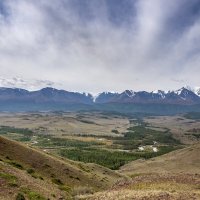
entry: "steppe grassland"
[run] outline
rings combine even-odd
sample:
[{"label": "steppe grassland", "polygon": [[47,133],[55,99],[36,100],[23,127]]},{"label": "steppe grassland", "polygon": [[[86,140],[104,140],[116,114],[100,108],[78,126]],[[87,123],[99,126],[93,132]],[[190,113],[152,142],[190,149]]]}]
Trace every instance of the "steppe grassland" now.
[{"label": "steppe grassland", "polygon": [[71,159],[71,160],[80,161],[87,163],[95,163],[113,169],[117,169],[131,161],[141,158],[147,159],[167,153],[181,147],[179,140],[174,139],[171,130],[170,123],[168,127],[156,126],[146,122],[140,118],[125,117],[121,115],[117,115],[112,113],[88,112],[65,113],[61,112],[54,113],[31,113],[5,114],[0,116],[0,133],[11,139],[17,140],[23,142],[31,146],[42,149],[43,151]]},{"label": "steppe grassland", "polygon": [[188,119],[186,118],[182,115],[178,115],[174,116],[160,116],[150,117],[144,118],[144,121],[148,123],[151,127],[160,128],[168,128],[175,138],[176,138],[185,144],[192,144],[198,142],[198,138],[194,137],[193,133],[194,135],[193,129],[197,129],[197,131],[200,127],[200,120],[198,119]]},{"label": "steppe grassland", "polygon": [[119,116],[111,116],[103,115],[99,113],[86,113],[82,114],[76,113],[51,114],[36,114],[8,114],[0,115],[0,125],[6,126],[10,126],[18,128],[26,128],[37,131],[39,133],[44,133],[52,135],[56,135],[56,137],[68,136],[75,135],[73,136],[79,135],[78,136],[82,135],[113,136],[119,136],[111,131],[116,129],[120,133],[126,132],[126,131],[129,126],[129,122],[128,118]]}]

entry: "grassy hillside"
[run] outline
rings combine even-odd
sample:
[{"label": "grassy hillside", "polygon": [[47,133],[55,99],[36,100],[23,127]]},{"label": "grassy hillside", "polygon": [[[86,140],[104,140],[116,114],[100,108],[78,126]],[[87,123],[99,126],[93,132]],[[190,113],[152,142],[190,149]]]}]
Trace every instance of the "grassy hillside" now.
[{"label": "grassy hillside", "polygon": [[0,186],[1,190],[0,195],[0,199],[3,200],[23,199],[23,197],[27,199],[33,199],[44,200],[49,198],[50,199],[63,199],[68,198],[68,196],[67,192],[61,190],[54,184],[50,181],[46,179],[43,178],[37,174],[38,178],[36,178],[36,174],[35,172],[30,174],[25,170],[18,169],[18,168],[13,166],[2,160],[1,162],[0,160]]},{"label": "grassy hillside", "polygon": [[182,173],[180,172],[189,173],[200,173],[200,143],[199,143],[189,147],[171,152],[162,156],[154,158],[147,160],[138,160],[131,162],[128,164],[123,166],[120,170],[120,172],[125,174],[146,173],[170,173],[168,172],[175,173]]},{"label": "grassy hillside", "polygon": [[199,158],[200,150],[200,143],[192,146],[179,150],[148,160],[140,160],[134,161],[122,167],[119,172],[130,176],[132,180],[126,181],[120,181],[110,188],[108,191],[98,192],[92,195],[80,195],[78,199],[91,200],[99,200],[103,199],[110,200],[133,200],[153,200],[157,199],[168,200],[189,200],[187,199],[200,200],[200,156]]},{"label": "grassy hillside", "polygon": [[167,175],[141,175],[132,179],[132,181],[128,182],[123,182],[116,185],[114,187],[107,191],[95,193],[94,195],[82,195],[76,199],[87,200],[144,200],[199,200],[200,198],[199,183],[200,175],[177,174],[175,175],[169,174]]},{"label": "grassy hillside", "polygon": [[[38,192],[42,193],[45,198],[49,198],[49,192],[45,188],[49,188],[53,187],[56,191],[65,192],[65,195],[69,196],[84,193],[93,193],[91,192],[102,190],[110,186],[120,179],[124,179],[124,176],[117,173],[106,168],[93,164],[86,164],[78,162],[75,162],[64,159],[59,158],[33,148],[31,148],[26,145],[7,139],[3,137],[0,137],[0,153],[1,165],[0,172],[2,174],[0,177],[0,185],[4,180],[5,175],[8,171],[4,169],[15,168],[8,176],[15,174],[22,174],[23,178],[25,173],[25,175],[29,175],[28,178],[24,178],[31,183],[34,181],[28,179],[30,178],[36,181],[33,184],[45,186],[43,191],[36,187]],[[16,185],[15,190],[9,189],[9,186],[7,191],[11,190],[11,196],[16,195],[17,192],[21,192],[25,195],[27,195],[27,188],[23,189],[23,184],[18,184],[20,185]],[[55,192],[55,199],[58,199],[57,196],[60,192]],[[45,185],[47,181],[51,186]],[[31,184],[30,188],[34,189]],[[16,172],[20,170],[20,173]]]}]

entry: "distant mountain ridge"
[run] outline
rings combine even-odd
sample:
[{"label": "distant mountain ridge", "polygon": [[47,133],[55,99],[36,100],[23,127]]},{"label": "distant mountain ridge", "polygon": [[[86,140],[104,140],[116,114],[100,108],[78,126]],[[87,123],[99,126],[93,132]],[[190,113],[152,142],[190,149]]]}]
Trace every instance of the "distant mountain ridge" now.
[{"label": "distant mountain ridge", "polygon": [[30,91],[18,88],[8,88],[2,87],[0,90],[0,103],[7,102],[5,103],[11,102],[10,103],[14,102],[27,103],[43,103],[80,104],[92,105],[95,104],[120,103],[130,103],[134,104],[138,103],[143,104],[163,104],[186,105],[191,105],[200,104],[200,87],[194,90],[187,87],[183,87],[180,89],[173,91],[169,91],[167,92],[160,90],[150,92],[142,91],[135,92],[131,90],[126,90],[121,93],[103,92],[99,94],[99,95],[95,97],[91,94],[87,93],[71,92],[64,90],[60,90],[53,88],[48,87],[37,91]]},{"label": "distant mountain ridge", "polygon": [[189,89],[185,87],[182,87],[182,88],[175,91],[169,91],[167,92],[160,90],[149,92],[143,91],[135,92],[131,90],[125,90],[124,92],[120,93],[109,93],[111,92],[106,93],[104,92],[98,95],[95,100],[95,103],[141,103],[146,104],[151,103],[168,104],[189,105],[199,104],[200,102],[200,89],[199,89],[195,91]]},{"label": "distant mountain ridge", "polygon": [[82,94],[77,92],[70,92],[63,90],[58,90],[54,88],[47,87],[37,91],[30,91],[18,88],[0,88],[0,102],[6,101],[7,102],[15,102],[38,103],[64,103],[62,104],[72,103],[76,104],[77,103],[89,104],[93,103],[93,99],[92,95],[83,93]]}]

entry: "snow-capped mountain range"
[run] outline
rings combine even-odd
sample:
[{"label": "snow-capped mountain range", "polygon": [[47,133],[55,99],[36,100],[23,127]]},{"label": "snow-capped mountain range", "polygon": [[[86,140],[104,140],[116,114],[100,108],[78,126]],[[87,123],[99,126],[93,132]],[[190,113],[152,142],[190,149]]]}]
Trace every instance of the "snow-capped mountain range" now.
[{"label": "snow-capped mountain range", "polygon": [[150,92],[144,91],[140,91],[136,92],[131,90],[126,90],[122,93],[108,92],[103,92],[95,96],[88,93],[69,92],[69,91],[55,89],[55,88],[48,87],[35,91],[30,91],[23,89],[16,88],[12,88],[0,87],[0,103],[4,102],[9,103],[15,102],[26,103],[48,103],[77,104],[75,103],[82,104],[89,104],[87,105],[96,104],[116,103],[149,104],[172,104],[189,105],[200,104],[200,87],[193,88],[187,87],[183,87],[177,90],[173,91],[167,91],[158,90]]},{"label": "snow-capped mountain range", "polygon": [[200,88],[196,88],[195,90],[190,89],[187,87],[181,87],[183,88],[174,91],[170,91],[166,92],[161,90],[158,90],[150,92],[143,91],[135,92],[131,90],[125,90],[124,92],[120,93],[102,93],[97,97],[95,102],[98,103],[106,103],[110,102],[123,103],[155,103],[176,104],[196,104],[200,102]]}]

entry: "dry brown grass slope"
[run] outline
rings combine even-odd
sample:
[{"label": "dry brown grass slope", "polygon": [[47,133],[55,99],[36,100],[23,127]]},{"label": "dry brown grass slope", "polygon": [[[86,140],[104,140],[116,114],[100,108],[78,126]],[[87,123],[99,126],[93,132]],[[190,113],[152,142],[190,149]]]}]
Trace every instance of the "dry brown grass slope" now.
[{"label": "dry brown grass slope", "polygon": [[36,174],[28,174],[27,171],[19,169],[10,165],[6,162],[0,161],[0,199],[3,200],[11,200],[16,199],[20,192],[25,198],[30,199],[41,199],[39,200],[46,199],[64,199],[69,197],[70,196],[66,192],[59,189],[57,185],[53,184],[51,181],[44,179],[40,178],[36,178]]},{"label": "dry brown grass slope", "polygon": [[30,168],[34,169],[35,173],[42,177],[46,180],[54,183],[61,187],[65,186],[73,191],[79,193],[76,188],[82,192],[84,192],[82,188],[91,188],[91,190],[98,191],[106,188],[114,184],[118,180],[126,177],[118,173],[103,167],[93,164],[87,164],[76,162],[70,161],[66,159],[62,159],[46,153],[34,148],[28,147],[28,146],[15,141],[12,141],[3,137],[0,137],[0,158],[3,162],[12,166],[18,167],[22,166],[24,171]]},{"label": "dry brown grass slope", "polygon": [[98,192],[92,195],[81,195],[76,199],[93,200],[158,200],[200,200],[200,144],[196,144],[189,147],[172,152],[165,155],[148,160],[138,160],[130,163],[122,167],[119,172],[130,176],[131,180],[127,181],[123,181],[119,182],[109,189],[108,191]]},{"label": "dry brown grass slope", "polygon": [[147,160],[138,160],[131,162],[126,165],[125,165],[118,171],[121,173],[131,175],[131,174],[144,173],[182,173],[180,172],[193,174],[198,173],[200,173],[200,143],[194,145],[178,150],[177,150],[161,156]]}]

